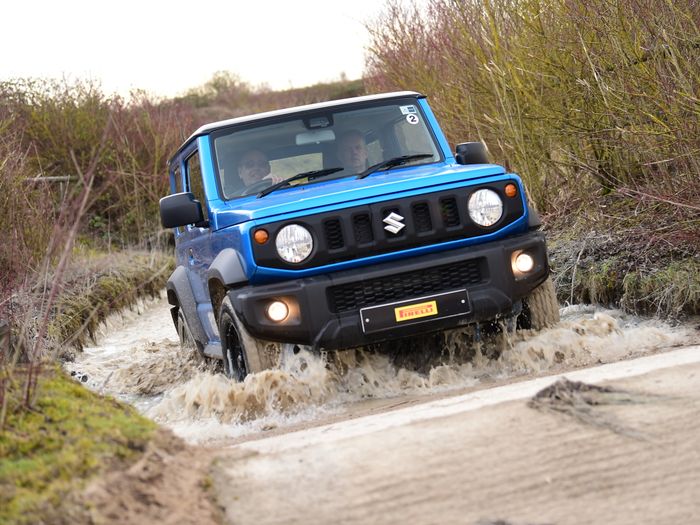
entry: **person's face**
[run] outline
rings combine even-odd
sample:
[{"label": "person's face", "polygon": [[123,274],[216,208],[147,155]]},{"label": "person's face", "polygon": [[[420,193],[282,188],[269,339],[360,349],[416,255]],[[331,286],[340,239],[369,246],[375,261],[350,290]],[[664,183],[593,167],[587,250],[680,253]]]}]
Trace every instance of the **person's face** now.
[{"label": "person's face", "polygon": [[367,149],[363,137],[359,135],[353,134],[342,139],[339,145],[338,156],[340,161],[346,169],[350,169],[358,173],[366,169],[367,165]]},{"label": "person's face", "polygon": [[238,167],[238,172],[239,176],[245,185],[249,186],[259,181],[270,173],[270,165],[266,156],[261,152],[256,150],[252,150],[243,155]]}]

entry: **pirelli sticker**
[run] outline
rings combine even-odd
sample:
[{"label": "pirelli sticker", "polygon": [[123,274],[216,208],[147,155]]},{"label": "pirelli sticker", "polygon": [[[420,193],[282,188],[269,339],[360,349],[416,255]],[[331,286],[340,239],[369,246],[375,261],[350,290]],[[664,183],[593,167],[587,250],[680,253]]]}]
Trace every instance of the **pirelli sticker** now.
[{"label": "pirelli sticker", "polygon": [[439,320],[467,316],[471,313],[471,305],[466,288],[420,297],[415,297],[411,299],[368,307],[360,309],[360,320],[363,332],[369,334],[386,330],[408,327],[415,324],[428,323],[434,323]]},{"label": "pirelli sticker", "polygon": [[397,322],[407,321],[425,317],[433,316],[438,314],[437,301],[431,301],[394,308],[395,318]]}]

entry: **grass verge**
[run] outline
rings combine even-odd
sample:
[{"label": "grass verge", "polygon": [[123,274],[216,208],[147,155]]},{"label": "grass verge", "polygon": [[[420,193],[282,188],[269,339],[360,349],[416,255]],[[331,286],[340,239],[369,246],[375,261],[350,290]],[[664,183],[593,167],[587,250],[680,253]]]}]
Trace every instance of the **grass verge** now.
[{"label": "grass verge", "polygon": [[0,523],[67,523],[77,510],[71,507],[71,498],[67,496],[81,489],[88,479],[109,469],[124,467],[137,459],[144,450],[156,427],[154,423],[138,415],[134,409],[113,399],[96,395],[69,378],[56,366],[45,371],[39,383],[37,400],[32,411],[18,409],[22,395],[22,388],[9,388],[8,418],[0,439],[0,517]]},{"label": "grass verge", "polygon": [[698,222],[694,222],[684,231],[664,214],[657,215],[655,224],[627,219],[623,224],[624,217],[633,217],[631,213],[617,217],[617,221],[591,217],[580,224],[567,224],[560,221],[548,225],[548,244],[555,285],[560,302],[564,304],[591,303],[620,307],[629,312],[674,319],[700,315],[700,247],[697,243]]},{"label": "grass verge", "polygon": [[[24,404],[28,364],[19,364],[9,370],[3,370],[5,414],[0,426],[0,523],[70,523],[90,521],[89,509],[81,504],[80,494],[88,481],[109,471],[123,470],[140,458],[153,437],[157,425],[138,415],[134,409],[112,399],[98,396],[67,377],[55,361],[55,357],[70,358],[71,348],[80,348],[110,313],[132,306],[141,298],[157,296],[163,288],[173,265],[172,256],[160,251],[145,252],[132,250],[113,253],[98,252],[80,245],[75,248],[71,262],[64,273],[56,304],[49,317],[48,333],[52,342],[44,359],[51,363],[44,366],[31,409]],[[39,312],[54,276],[49,272],[42,282],[17,297],[16,311]],[[25,339],[38,331],[29,320],[21,328]],[[31,320],[42,316],[29,313],[22,317]]]},{"label": "grass verge", "polygon": [[[48,329],[49,337],[59,345],[75,347],[80,350],[88,339],[93,339],[98,326],[109,314],[133,306],[139,298],[156,297],[165,286],[167,280],[174,268],[173,257],[161,252],[150,253],[127,251],[111,255],[102,254],[79,257],[81,263],[76,265],[82,270],[73,276],[57,302],[56,308]],[[66,347],[59,354],[65,357]]]}]

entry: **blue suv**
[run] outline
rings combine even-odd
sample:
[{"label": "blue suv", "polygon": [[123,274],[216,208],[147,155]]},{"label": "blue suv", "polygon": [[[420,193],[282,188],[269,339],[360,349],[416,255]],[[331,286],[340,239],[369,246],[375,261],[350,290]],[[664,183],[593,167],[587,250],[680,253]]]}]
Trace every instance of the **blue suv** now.
[{"label": "blue suv", "polygon": [[195,347],[208,356],[223,359],[227,376],[241,380],[248,374],[275,366],[282,345],[303,345],[317,351],[349,348],[506,317],[516,319],[519,327],[537,329],[558,322],[557,302],[550,279],[545,241],[537,215],[529,206],[521,178],[488,161],[482,143],[462,143],[453,154],[424,96],[414,92],[399,92],[320,103],[236,118],[202,126],[182,145],[169,162],[171,194],[160,200],[162,225],[174,229],[177,266],[166,286],[171,312],[182,343]]}]

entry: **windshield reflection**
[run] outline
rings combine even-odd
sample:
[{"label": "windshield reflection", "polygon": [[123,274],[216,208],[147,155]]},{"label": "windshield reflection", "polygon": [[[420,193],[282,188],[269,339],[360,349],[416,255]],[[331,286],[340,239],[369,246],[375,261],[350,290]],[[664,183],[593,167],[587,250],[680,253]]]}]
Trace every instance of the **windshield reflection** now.
[{"label": "windshield reflection", "polygon": [[425,164],[440,161],[439,149],[414,98],[353,108],[345,108],[284,117],[274,121],[264,120],[258,126],[248,124],[242,129],[216,133],[214,143],[219,177],[224,199],[228,199],[251,195],[263,196],[277,189],[302,184],[318,182],[332,178],[371,174],[370,167],[388,169],[405,164]]}]

